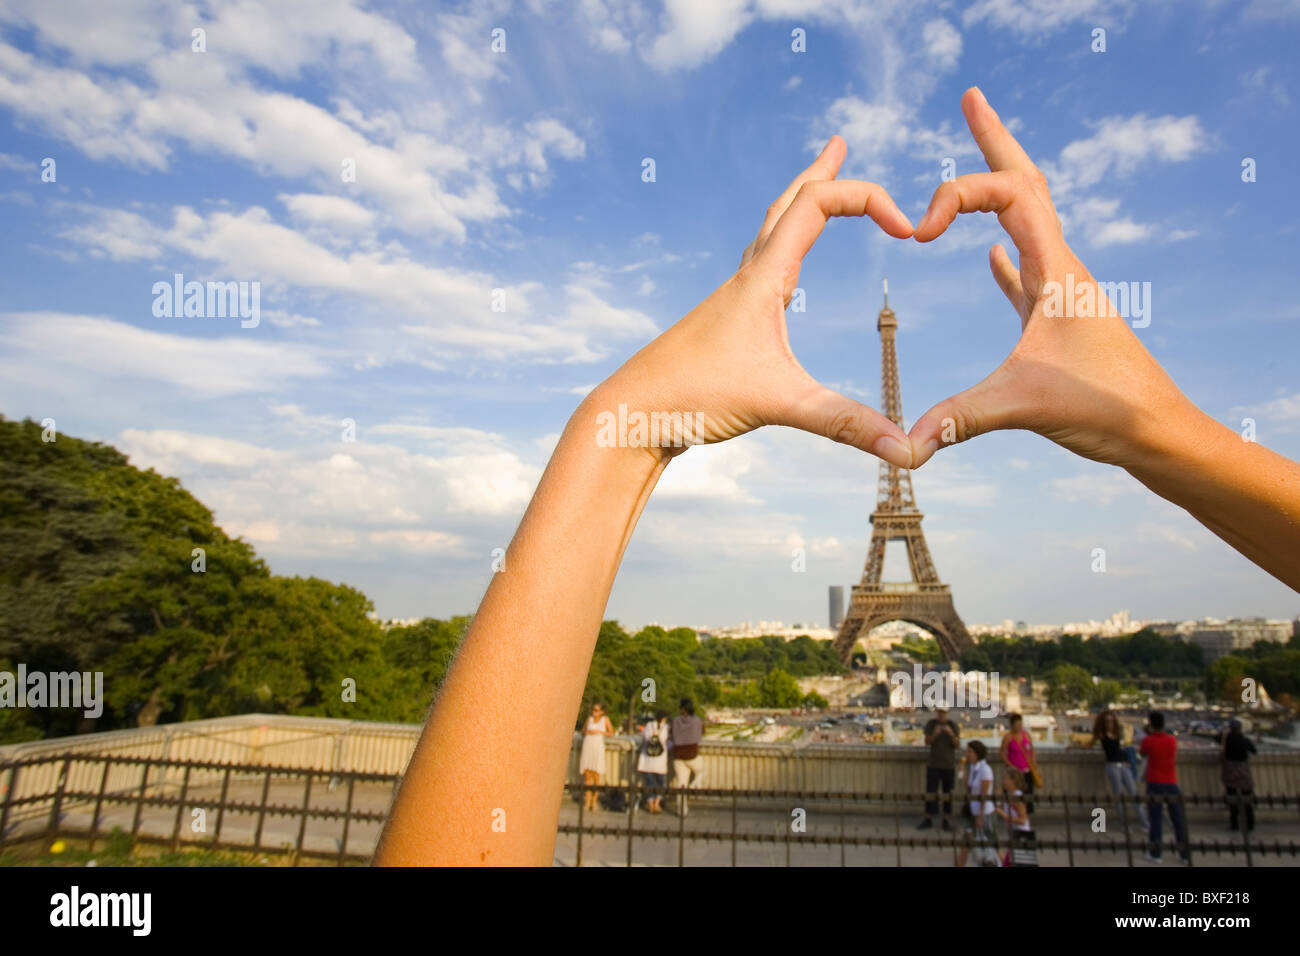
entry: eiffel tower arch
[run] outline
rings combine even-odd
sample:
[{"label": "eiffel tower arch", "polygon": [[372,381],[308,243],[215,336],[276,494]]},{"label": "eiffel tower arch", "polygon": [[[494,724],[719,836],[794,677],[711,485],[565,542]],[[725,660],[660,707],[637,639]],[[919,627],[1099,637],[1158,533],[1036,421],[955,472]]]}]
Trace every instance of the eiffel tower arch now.
[{"label": "eiffel tower arch", "polygon": [[[878,625],[899,619],[921,627],[933,635],[947,659],[954,660],[973,643],[953,603],[950,587],[939,580],[921,526],[923,515],[916,506],[909,471],[881,460],[875,510],[871,517],[872,533],[861,583],[853,587],[850,603],[833,646],[847,664],[858,640]],[[878,316],[878,330],[881,337],[882,413],[902,429],[903,425],[896,347],[897,318],[888,305],[886,284],[884,305]],[[882,582],[886,543],[899,540],[906,545],[912,581],[908,582]]]}]

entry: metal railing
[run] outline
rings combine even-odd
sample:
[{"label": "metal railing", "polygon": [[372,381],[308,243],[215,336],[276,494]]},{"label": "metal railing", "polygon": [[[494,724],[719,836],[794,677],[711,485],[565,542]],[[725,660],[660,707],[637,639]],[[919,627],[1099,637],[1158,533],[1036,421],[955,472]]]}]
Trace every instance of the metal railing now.
[{"label": "metal railing", "polygon": [[[215,761],[338,772],[350,771],[396,775],[403,773],[420,733],[420,726],[324,718],[253,714],[84,735],[0,747],[0,762],[52,754],[107,754],[153,758],[159,761]],[[899,792],[913,789],[924,780],[927,747],[856,743],[723,741],[708,737],[699,748],[702,764],[709,786],[747,790],[866,792]],[[1101,756],[1098,752],[1052,748],[1043,743],[1038,748],[1038,763],[1050,789],[1065,793],[1085,793],[1103,785]],[[1300,794],[1300,749],[1264,748],[1250,760],[1257,792]],[[1221,789],[1218,749],[1182,745],[1178,753],[1178,778],[1187,792],[1213,793]],[[636,782],[636,758],[640,737],[607,737],[602,783]],[[46,766],[44,779],[28,778],[23,790],[53,790],[55,768]],[[580,737],[575,737],[567,778],[579,782]],[[997,754],[990,754],[990,764],[997,770]],[[78,780],[77,786],[90,786],[89,780]]]},{"label": "metal railing", "polygon": [[[961,849],[972,850],[981,844],[958,809],[971,798],[968,793],[856,793],[689,788],[652,790],[631,783],[618,786],[569,784],[565,790],[578,796],[578,824],[560,823],[559,833],[577,836],[577,865],[583,865],[583,842],[590,837],[616,837],[626,842],[625,865],[632,866],[634,841],[677,842],[677,865],[685,865],[685,846],[695,842],[731,843],[731,865],[736,867],[738,847],[747,843],[781,845],[785,850],[785,865],[791,865],[791,850],[796,847],[838,847],[842,867],[849,847],[893,849],[895,865],[903,866],[902,850],[949,850],[955,863]],[[1218,861],[1227,856],[1242,858],[1246,866],[1255,866],[1257,858],[1300,859],[1300,841],[1254,837],[1251,828],[1241,827],[1241,839],[1192,838],[1188,808],[1223,810],[1235,805],[1240,810],[1274,809],[1300,812],[1300,797],[1257,794],[1227,796],[1194,794],[1117,796],[1110,793],[1068,794],[1038,792],[1026,797],[1040,815],[1044,806],[1056,810],[1065,831],[1064,838],[1032,834],[1032,848],[1037,852],[1064,853],[1066,866],[1078,866],[1076,855],[1099,854],[1123,859],[1123,865],[1132,866],[1154,846],[1144,837],[1135,836],[1135,828],[1123,827],[1123,841],[1104,839],[1073,815],[1081,812],[1092,820],[1096,810],[1124,804],[1137,820],[1139,806],[1153,814],[1175,807],[1182,813],[1185,841],[1162,840],[1160,850],[1172,850],[1190,864],[1203,855]],[[768,832],[746,830],[740,823],[741,808],[757,802],[780,808],[779,818],[788,822],[791,807],[803,810],[805,822],[817,807],[823,820],[834,814],[839,823],[814,833],[786,825]],[[617,825],[587,824],[583,792],[619,795],[624,820]],[[907,832],[924,804],[940,804],[944,819],[953,821],[950,836],[923,837]],[[676,827],[655,827],[636,822],[645,797],[657,792],[670,807],[677,803]],[[687,799],[694,805],[702,800],[723,812],[725,827],[686,827],[687,816],[679,810]],[[847,819],[854,813],[890,818],[893,833],[848,833]],[[1009,825],[998,824],[989,827],[990,848],[999,856],[1012,845]],[[984,799],[1001,806],[1001,794],[990,794]]]},{"label": "metal railing", "polygon": [[[82,839],[93,853],[115,809],[124,813],[120,826],[133,843],[285,856],[292,865],[311,859],[337,864],[369,861],[400,774],[88,753],[47,754],[0,763],[0,779],[7,780],[0,806],[0,849],[39,841],[46,850],[58,839]],[[726,788],[661,789],[677,819],[657,825],[641,806],[650,792],[637,782],[604,785],[566,784],[565,789],[578,806],[563,809],[557,835],[576,838],[576,865],[591,861],[593,841],[620,840],[619,860],[632,866],[636,848],[675,840],[677,865],[685,865],[688,846],[730,843],[730,864],[739,865],[739,850],[747,845],[783,848],[787,866],[796,848],[839,848],[839,865],[846,865],[850,848],[891,852],[893,865],[904,865],[903,851],[942,852],[956,860],[961,849],[980,846],[953,812],[952,835],[922,836],[904,831],[926,802],[940,802],[959,809],[965,795],[896,791],[867,792]],[[1149,847],[1144,839],[1127,830],[1121,842],[1091,832],[1096,809],[1114,807],[1121,799],[1109,793],[1033,793],[1037,817],[1065,830],[1061,836],[1035,831],[1033,849],[1071,867],[1099,857],[1131,867]],[[1259,837],[1247,829],[1233,839],[1193,838],[1190,814],[1184,812],[1186,843],[1164,845],[1194,861],[1243,863],[1300,858],[1300,842]],[[1235,797],[1193,794],[1123,797],[1130,807],[1176,804],[1183,810],[1225,809],[1231,800],[1300,823],[1300,796],[1261,793]],[[618,816],[593,817],[585,807],[587,791],[622,797]],[[21,788],[25,774],[53,781],[51,788]],[[999,854],[1008,847],[999,827],[992,828],[991,848]],[[235,817],[247,818],[247,840],[231,833]],[[311,821],[332,821],[331,833],[309,833]],[[804,829],[791,825],[792,811],[803,811]],[[681,811],[687,798],[696,812],[692,821]],[[202,830],[192,824],[195,809],[202,811]],[[210,814],[216,817],[210,834],[205,820]]]}]

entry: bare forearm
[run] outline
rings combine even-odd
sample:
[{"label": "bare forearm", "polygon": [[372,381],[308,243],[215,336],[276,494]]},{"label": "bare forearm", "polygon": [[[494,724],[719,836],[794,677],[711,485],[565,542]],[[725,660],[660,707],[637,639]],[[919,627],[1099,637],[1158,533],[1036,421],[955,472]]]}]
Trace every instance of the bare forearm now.
[{"label": "bare forearm", "polygon": [[1239,552],[1293,588],[1300,590],[1300,466],[1256,443],[1243,440],[1241,436],[1192,407],[1163,429],[1158,446],[1142,466],[1130,468],[1131,473],[1155,493],[1182,507]]},{"label": "bare forearm", "polygon": [[378,864],[551,864],[565,769],[586,675],[611,587],[625,547],[665,463],[645,448],[600,448],[596,441],[599,398],[594,392],[570,420],[506,555],[505,571],[495,575],[453,664],[413,756],[375,859]]}]

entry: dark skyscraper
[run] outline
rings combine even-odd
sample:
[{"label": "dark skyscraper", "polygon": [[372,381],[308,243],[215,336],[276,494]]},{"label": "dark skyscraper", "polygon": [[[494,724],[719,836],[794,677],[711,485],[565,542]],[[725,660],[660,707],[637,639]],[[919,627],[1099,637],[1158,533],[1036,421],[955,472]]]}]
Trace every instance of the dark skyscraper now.
[{"label": "dark skyscraper", "polygon": [[842,586],[829,586],[829,629],[838,629],[843,620],[844,612],[844,590]]}]

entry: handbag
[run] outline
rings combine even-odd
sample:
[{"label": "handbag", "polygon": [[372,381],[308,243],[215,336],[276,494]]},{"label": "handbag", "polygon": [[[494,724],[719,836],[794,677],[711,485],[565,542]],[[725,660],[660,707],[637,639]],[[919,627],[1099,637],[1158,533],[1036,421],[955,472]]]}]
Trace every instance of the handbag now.
[{"label": "handbag", "polygon": [[1031,831],[1011,830],[1011,847],[1008,854],[1009,858],[1008,866],[1015,867],[1039,867],[1037,854],[1035,834]]},{"label": "handbag", "polygon": [[1043,779],[1035,764],[1030,769],[1031,774],[1035,788],[1041,788],[1043,785]]}]

